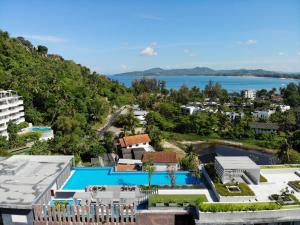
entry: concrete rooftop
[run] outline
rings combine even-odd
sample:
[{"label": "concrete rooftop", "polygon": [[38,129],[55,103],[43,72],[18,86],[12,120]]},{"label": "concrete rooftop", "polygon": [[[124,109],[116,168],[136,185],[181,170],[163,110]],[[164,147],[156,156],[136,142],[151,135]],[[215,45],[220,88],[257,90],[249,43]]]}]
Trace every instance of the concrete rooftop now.
[{"label": "concrete rooftop", "polygon": [[20,155],[16,155],[4,160],[0,161],[0,208],[31,208],[37,197],[39,197],[55,180],[60,173],[69,163],[72,160],[73,156],[38,156]]},{"label": "concrete rooftop", "polygon": [[215,157],[215,158],[224,169],[260,169],[260,167],[247,156],[242,156],[238,157],[234,156],[235,157],[217,156],[219,157]]}]

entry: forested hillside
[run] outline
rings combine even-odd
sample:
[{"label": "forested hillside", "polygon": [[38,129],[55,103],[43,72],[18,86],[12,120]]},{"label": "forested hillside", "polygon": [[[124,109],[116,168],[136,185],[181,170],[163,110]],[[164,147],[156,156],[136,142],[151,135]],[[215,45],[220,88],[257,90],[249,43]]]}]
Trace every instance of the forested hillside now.
[{"label": "forested hillside", "polygon": [[109,80],[108,78],[91,71],[87,68],[70,60],[66,60],[58,55],[52,55],[47,53],[48,49],[44,46],[34,46],[28,41],[21,37],[15,38],[11,38],[7,32],[0,31],[0,89],[14,89],[24,98],[26,120],[36,125],[40,124],[49,125],[55,130],[56,136],[52,148],[64,153],[68,154],[83,150],[90,148],[93,141],[84,139],[94,136],[91,132],[91,124],[103,121],[112,106],[115,105],[119,106],[128,103],[132,98],[132,96],[127,88]]}]

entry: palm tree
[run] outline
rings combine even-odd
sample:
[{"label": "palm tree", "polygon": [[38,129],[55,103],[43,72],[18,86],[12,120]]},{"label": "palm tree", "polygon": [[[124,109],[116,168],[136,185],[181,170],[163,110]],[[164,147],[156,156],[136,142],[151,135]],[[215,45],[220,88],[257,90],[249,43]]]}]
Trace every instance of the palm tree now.
[{"label": "palm tree", "polygon": [[191,144],[187,146],[185,150],[185,151],[188,156],[195,155],[196,155],[195,146],[192,144]]},{"label": "palm tree", "polygon": [[289,161],[289,149],[290,147],[288,141],[285,139],[281,145],[281,146],[278,152],[277,151],[277,155],[279,159],[280,161],[281,159],[281,163],[288,163]]},{"label": "palm tree", "polygon": [[156,169],[153,165],[152,163],[148,163],[144,166],[144,170],[148,172],[148,184],[149,188],[151,186],[151,182],[153,174],[154,174]]}]

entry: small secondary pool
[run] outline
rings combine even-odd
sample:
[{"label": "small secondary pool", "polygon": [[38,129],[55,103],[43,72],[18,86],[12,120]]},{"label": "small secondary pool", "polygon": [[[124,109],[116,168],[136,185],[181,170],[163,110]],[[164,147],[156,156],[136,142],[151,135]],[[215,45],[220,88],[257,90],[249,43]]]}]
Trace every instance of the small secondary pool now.
[{"label": "small secondary pool", "polygon": [[[95,185],[148,185],[148,172],[114,172],[113,168],[76,168],[72,169],[73,173],[69,179],[63,187],[63,190],[83,190],[86,186]],[[189,172],[182,171],[178,171],[176,174],[176,185],[187,185],[202,184],[201,179],[195,177]],[[151,182],[152,185],[170,185],[171,181],[168,172],[156,172],[152,175]]]},{"label": "small secondary pool", "polygon": [[[74,200],[70,199],[71,200],[67,199],[69,200],[51,200],[49,203],[49,205],[55,205],[56,202],[60,202],[67,203],[67,205],[73,205],[74,204]],[[80,200],[77,200],[77,205],[81,204],[80,203]]]},{"label": "small secondary pool", "polygon": [[47,127],[33,127],[29,128],[30,131],[35,132],[47,132],[51,131],[51,128]]}]

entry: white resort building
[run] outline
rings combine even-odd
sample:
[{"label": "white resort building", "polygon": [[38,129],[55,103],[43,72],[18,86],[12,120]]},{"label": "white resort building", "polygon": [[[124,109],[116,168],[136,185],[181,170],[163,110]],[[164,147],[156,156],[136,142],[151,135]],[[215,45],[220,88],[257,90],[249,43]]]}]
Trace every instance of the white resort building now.
[{"label": "white resort building", "polygon": [[247,90],[243,90],[242,93],[243,97],[248,99],[253,100],[256,98],[256,91],[251,89]]},{"label": "white resort building", "polygon": [[0,135],[3,136],[8,137],[7,129],[7,125],[9,121],[12,121],[18,124],[24,121],[25,121],[24,114],[24,110],[23,101],[19,95],[14,91],[13,90],[9,90],[5,91],[4,90],[0,91]]}]

